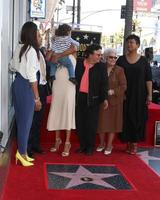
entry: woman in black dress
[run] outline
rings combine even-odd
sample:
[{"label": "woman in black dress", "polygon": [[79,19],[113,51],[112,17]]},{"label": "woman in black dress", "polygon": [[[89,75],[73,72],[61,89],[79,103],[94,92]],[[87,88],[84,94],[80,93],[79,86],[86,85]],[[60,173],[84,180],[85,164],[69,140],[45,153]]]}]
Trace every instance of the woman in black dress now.
[{"label": "woman in black dress", "polygon": [[145,126],[147,118],[147,104],[152,101],[152,79],[151,70],[150,66],[147,61],[146,58],[138,54],[137,51],[140,45],[140,38],[135,35],[130,35],[126,38],[127,46],[127,51],[126,55],[120,56],[116,64],[124,68],[125,76],[126,74],[127,83],[126,98],[124,104],[124,108],[123,131],[121,135],[122,141],[127,142],[127,152],[131,154],[135,154],[137,150],[137,143],[144,140],[145,136]]}]

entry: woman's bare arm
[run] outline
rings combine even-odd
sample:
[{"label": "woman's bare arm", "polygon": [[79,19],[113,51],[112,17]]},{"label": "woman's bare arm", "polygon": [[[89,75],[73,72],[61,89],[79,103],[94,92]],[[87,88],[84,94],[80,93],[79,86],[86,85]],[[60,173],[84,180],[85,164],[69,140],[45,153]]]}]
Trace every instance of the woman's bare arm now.
[{"label": "woman's bare arm", "polygon": [[152,100],[152,81],[147,81],[146,84],[148,96],[147,94],[147,103],[151,102]]},{"label": "woman's bare arm", "polygon": [[35,82],[31,82],[31,86],[33,91],[35,103],[35,111],[39,111],[41,109],[42,105],[40,99],[38,90],[38,86],[37,81]]}]

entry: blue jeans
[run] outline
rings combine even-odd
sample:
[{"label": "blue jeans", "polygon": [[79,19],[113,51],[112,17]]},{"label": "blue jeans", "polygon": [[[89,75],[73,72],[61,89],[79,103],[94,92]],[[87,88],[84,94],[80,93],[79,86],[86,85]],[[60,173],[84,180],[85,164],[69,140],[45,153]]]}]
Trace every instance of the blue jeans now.
[{"label": "blue jeans", "polygon": [[15,115],[17,127],[17,136],[18,150],[20,154],[26,154],[27,150],[27,149],[29,134],[31,128],[34,111],[34,107],[35,105],[33,92],[30,84],[28,80],[23,78],[18,72],[12,86],[13,102],[14,103]]},{"label": "blue jeans", "polygon": [[55,75],[57,68],[58,64],[60,64],[66,67],[68,71],[69,75],[69,78],[74,77],[75,77],[75,73],[73,64],[68,56],[58,59],[58,63],[49,62],[50,66],[50,76],[55,76]]}]

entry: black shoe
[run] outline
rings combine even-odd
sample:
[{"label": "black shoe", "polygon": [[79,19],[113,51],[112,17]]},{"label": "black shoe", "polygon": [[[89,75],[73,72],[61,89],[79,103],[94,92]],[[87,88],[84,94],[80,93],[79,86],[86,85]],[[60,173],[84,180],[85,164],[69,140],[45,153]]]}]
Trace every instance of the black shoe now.
[{"label": "black shoe", "polygon": [[77,148],[75,152],[78,153],[85,153],[86,149],[85,151],[85,148],[81,149],[83,148],[78,148],[78,150]]},{"label": "black shoe", "polygon": [[69,80],[70,81],[74,84],[77,85],[77,82],[75,78],[74,77],[70,77]]},{"label": "black shoe", "polygon": [[93,155],[93,150],[91,149],[87,149],[85,153],[85,154],[89,156]]},{"label": "black shoe", "polygon": [[43,154],[44,152],[45,151],[40,148],[33,148],[33,150],[32,148],[33,152],[40,154]]},{"label": "black shoe", "polygon": [[55,76],[51,76],[48,81],[50,87],[52,90],[53,81],[55,80]]},{"label": "black shoe", "polygon": [[28,152],[27,150],[27,153],[30,158],[33,158],[33,152],[29,150]]}]

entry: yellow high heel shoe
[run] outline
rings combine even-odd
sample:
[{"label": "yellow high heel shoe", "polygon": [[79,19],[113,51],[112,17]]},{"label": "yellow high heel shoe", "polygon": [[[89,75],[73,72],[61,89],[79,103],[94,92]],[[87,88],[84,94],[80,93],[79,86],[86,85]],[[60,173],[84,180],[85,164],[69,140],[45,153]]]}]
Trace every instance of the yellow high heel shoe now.
[{"label": "yellow high heel shoe", "polygon": [[32,162],[36,159],[29,157],[27,154],[26,157],[27,161]]},{"label": "yellow high heel shoe", "polygon": [[27,167],[35,165],[34,164],[24,159],[18,151],[17,152],[15,157],[16,159],[16,165],[19,159],[19,162],[20,160],[21,165]]},{"label": "yellow high heel shoe", "polygon": [[59,138],[57,138],[55,143],[53,147],[51,147],[50,152],[54,152],[58,151],[59,148],[62,142],[63,141]]},{"label": "yellow high heel shoe", "polygon": [[62,156],[65,157],[69,156],[70,152],[71,145],[70,142],[66,142],[64,147],[64,151],[62,152]]}]

